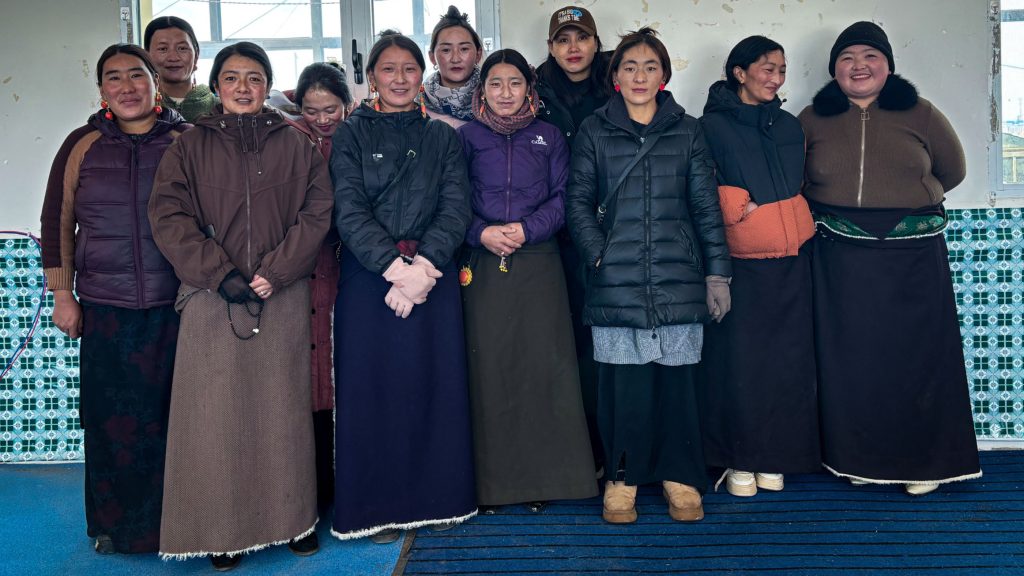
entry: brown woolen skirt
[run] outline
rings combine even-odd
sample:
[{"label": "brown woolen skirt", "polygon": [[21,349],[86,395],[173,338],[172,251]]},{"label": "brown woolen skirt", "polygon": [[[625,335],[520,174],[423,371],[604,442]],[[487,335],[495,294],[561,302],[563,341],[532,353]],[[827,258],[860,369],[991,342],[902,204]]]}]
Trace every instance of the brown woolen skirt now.
[{"label": "brown woolen skirt", "polygon": [[[166,558],[182,559],[214,553],[233,553],[250,551],[305,535],[317,521],[317,509],[310,385],[309,320],[309,282],[299,282],[280,289],[265,303],[257,335],[247,341],[237,338],[228,322],[227,304],[217,293],[182,286],[178,296],[181,321],[169,417],[160,553]],[[246,313],[244,305],[230,305],[235,332],[250,335],[257,322]]]},{"label": "brown woolen skirt", "polygon": [[478,504],[498,505],[522,502],[588,498],[597,494],[593,458],[584,415],[567,293],[557,245],[554,240],[522,248],[507,260],[507,273],[499,270],[499,258],[483,249],[468,249],[463,261],[473,274],[467,285],[464,267],[462,292],[468,363]]}]

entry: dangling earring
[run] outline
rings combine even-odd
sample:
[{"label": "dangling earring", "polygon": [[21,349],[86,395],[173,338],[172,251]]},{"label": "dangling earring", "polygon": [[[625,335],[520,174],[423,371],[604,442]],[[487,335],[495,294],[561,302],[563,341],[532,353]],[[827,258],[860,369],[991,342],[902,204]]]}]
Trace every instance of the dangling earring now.
[{"label": "dangling earring", "polygon": [[378,112],[381,112],[379,93],[378,93],[375,85],[371,84],[369,88],[372,96],[373,109]]},{"label": "dangling earring", "polygon": [[615,92],[620,92],[621,90],[621,88],[619,84],[615,82],[614,87]]},{"label": "dangling earring", "polygon": [[419,105],[422,118],[427,118],[427,111],[425,101],[425,90],[422,84],[421,84],[418,91]]},{"label": "dangling earring", "polygon": [[662,82],[659,87],[659,91],[664,91],[666,86],[667,85],[663,82]]},{"label": "dangling earring", "polygon": [[103,115],[107,120],[113,120],[114,117],[112,113],[109,109],[109,104],[104,98],[100,103],[101,109],[105,111]]},{"label": "dangling earring", "polygon": [[527,99],[529,103],[529,108],[533,116],[536,116],[536,109],[531,95],[527,95]]},{"label": "dangling earring", "polygon": [[479,111],[478,118],[482,118],[483,117],[485,112],[486,100],[483,98],[481,98],[481,103]]},{"label": "dangling earring", "polygon": [[163,112],[162,103],[163,98],[161,93],[157,90],[155,97],[155,102],[154,111],[158,116]]}]

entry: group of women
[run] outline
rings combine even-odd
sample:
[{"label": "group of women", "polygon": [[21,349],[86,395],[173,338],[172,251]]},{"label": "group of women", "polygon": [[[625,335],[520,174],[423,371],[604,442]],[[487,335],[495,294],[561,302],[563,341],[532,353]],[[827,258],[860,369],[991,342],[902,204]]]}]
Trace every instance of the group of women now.
[{"label": "group of women", "polygon": [[780,108],[787,63],[782,45],[758,35],[734,47],[698,121],[664,89],[673,72],[669,52],[651,28],[625,34],[613,52],[604,52],[591,13],[571,5],[550,16],[548,60],[535,71],[515,49],[488,54],[464,15],[452,6],[433,31],[429,56],[437,71],[425,79],[426,61],[415,41],[384,31],[365,61],[372,97],[354,108],[342,71],[324,63],[307,67],[289,97],[298,113],[292,117],[265,104],[274,76],[267,53],[248,41],[226,47],[214,58],[208,89],[194,84],[199,44],[187,22],[168,16],[149,24],[143,48],[119,43],[103,51],[96,69],[102,109],[66,139],[51,170],[42,217],[44,265],[58,328],[81,341],[81,419],[85,432],[87,529],[100,553],[156,551],[171,559],[209,555],[217,570],[232,569],[244,553],[284,542],[299,556],[317,552],[315,525],[333,498],[333,535],[390,543],[406,528],[442,529],[517,502],[539,513],[549,501],[593,497],[603,479],[605,521],[635,522],[637,486],[660,482],[673,520],[699,521],[710,468],[740,497],[784,487],[784,474],[827,469],[856,483],[900,483],[913,495],[980,474],[945,244],[943,195],[964,178],[963,151],[946,118],[894,71],[893,51],[881,27],[861,21],[842,32],[829,54],[831,81],[797,119]]}]

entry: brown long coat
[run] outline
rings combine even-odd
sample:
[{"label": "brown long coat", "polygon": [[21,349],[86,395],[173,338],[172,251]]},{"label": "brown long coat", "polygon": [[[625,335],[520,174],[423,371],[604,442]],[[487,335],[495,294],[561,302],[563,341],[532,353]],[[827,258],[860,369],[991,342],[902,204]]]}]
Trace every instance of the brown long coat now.
[{"label": "brown long coat", "polygon": [[[322,157],[303,136],[288,127],[277,113],[267,110],[254,116],[216,114],[201,118],[192,136],[171,146],[158,170],[149,209],[155,240],[183,282],[177,300],[181,323],[171,400],[160,550],[165,557],[177,558],[248,551],[302,536],[312,528],[317,518],[308,341],[300,335],[309,334],[309,275],[330,222],[332,195]],[[271,282],[275,291],[259,310],[255,305],[229,305],[215,291],[225,276],[236,267],[246,279],[257,273]]]}]

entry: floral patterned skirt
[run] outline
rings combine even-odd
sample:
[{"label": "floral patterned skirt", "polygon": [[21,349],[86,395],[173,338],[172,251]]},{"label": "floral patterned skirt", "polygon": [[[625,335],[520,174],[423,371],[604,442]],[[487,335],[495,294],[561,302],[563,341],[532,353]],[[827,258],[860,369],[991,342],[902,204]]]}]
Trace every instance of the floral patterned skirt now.
[{"label": "floral patterned skirt", "polygon": [[109,535],[118,553],[154,552],[158,549],[168,411],[179,321],[172,305],[138,310],[83,303],[83,334],[81,344],[81,366],[80,419],[85,438],[85,507],[89,537]]}]

